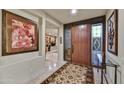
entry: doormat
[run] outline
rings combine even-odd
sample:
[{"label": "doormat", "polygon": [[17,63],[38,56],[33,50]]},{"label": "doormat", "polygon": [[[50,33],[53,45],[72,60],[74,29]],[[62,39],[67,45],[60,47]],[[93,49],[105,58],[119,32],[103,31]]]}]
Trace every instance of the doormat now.
[{"label": "doormat", "polygon": [[92,67],[88,66],[76,65],[77,64],[67,63],[64,65],[54,73],[50,76],[44,81],[40,84],[92,84],[94,83],[93,76],[93,71]]}]

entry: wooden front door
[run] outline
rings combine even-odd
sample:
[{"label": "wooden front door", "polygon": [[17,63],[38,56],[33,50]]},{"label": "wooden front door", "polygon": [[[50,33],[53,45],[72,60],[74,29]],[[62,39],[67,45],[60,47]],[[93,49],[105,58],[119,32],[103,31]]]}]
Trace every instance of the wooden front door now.
[{"label": "wooden front door", "polygon": [[90,27],[91,29],[90,25],[77,25],[79,26],[75,26],[71,28],[72,36],[72,61],[71,59],[72,63],[79,64],[90,65],[91,63],[91,32]]}]

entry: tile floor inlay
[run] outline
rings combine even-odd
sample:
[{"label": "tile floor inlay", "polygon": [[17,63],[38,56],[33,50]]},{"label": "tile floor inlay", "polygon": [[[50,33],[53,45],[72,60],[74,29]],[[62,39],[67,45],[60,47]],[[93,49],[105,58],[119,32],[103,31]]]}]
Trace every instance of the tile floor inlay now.
[{"label": "tile floor inlay", "polygon": [[92,84],[93,82],[93,72],[92,67],[88,66],[74,65],[76,64],[67,63],[49,77],[44,81],[43,80],[42,84],[88,84],[86,83]]}]

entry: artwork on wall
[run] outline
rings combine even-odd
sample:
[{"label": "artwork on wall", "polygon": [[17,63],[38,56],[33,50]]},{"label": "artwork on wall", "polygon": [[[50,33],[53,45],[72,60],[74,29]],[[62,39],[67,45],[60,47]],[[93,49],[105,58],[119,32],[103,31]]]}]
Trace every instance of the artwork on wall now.
[{"label": "artwork on wall", "polygon": [[19,53],[29,52],[33,51],[37,51],[38,49],[38,35],[37,26],[34,22],[30,20],[15,14],[4,10],[2,11],[3,17],[3,21],[2,21],[3,26],[1,27],[3,27],[2,36],[2,54],[3,56],[6,55],[14,54]]},{"label": "artwork on wall", "polygon": [[108,39],[107,42],[107,47],[108,51],[116,55],[118,54],[118,10],[114,10],[110,17],[109,18],[107,22],[107,31],[108,29],[107,34]]}]

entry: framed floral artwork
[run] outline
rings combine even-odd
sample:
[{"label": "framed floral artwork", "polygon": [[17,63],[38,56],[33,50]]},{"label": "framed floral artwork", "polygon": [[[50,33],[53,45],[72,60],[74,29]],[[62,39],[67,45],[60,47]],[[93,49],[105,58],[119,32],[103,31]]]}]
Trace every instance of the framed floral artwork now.
[{"label": "framed floral artwork", "polygon": [[108,38],[107,43],[107,47],[108,51],[116,55],[118,55],[118,10],[114,10],[110,17],[109,18],[107,22],[107,36]]},{"label": "framed floral artwork", "polygon": [[21,53],[35,51],[39,50],[38,49],[38,32],[36,23],[31,20],[28,19],[23,17],[7,11],[6,10],[2,10],[2,16],[3,18],[2,22],[3,26],[1,27],[3,27],[2,34],[2,54],[3,56],[6,55]]}]

